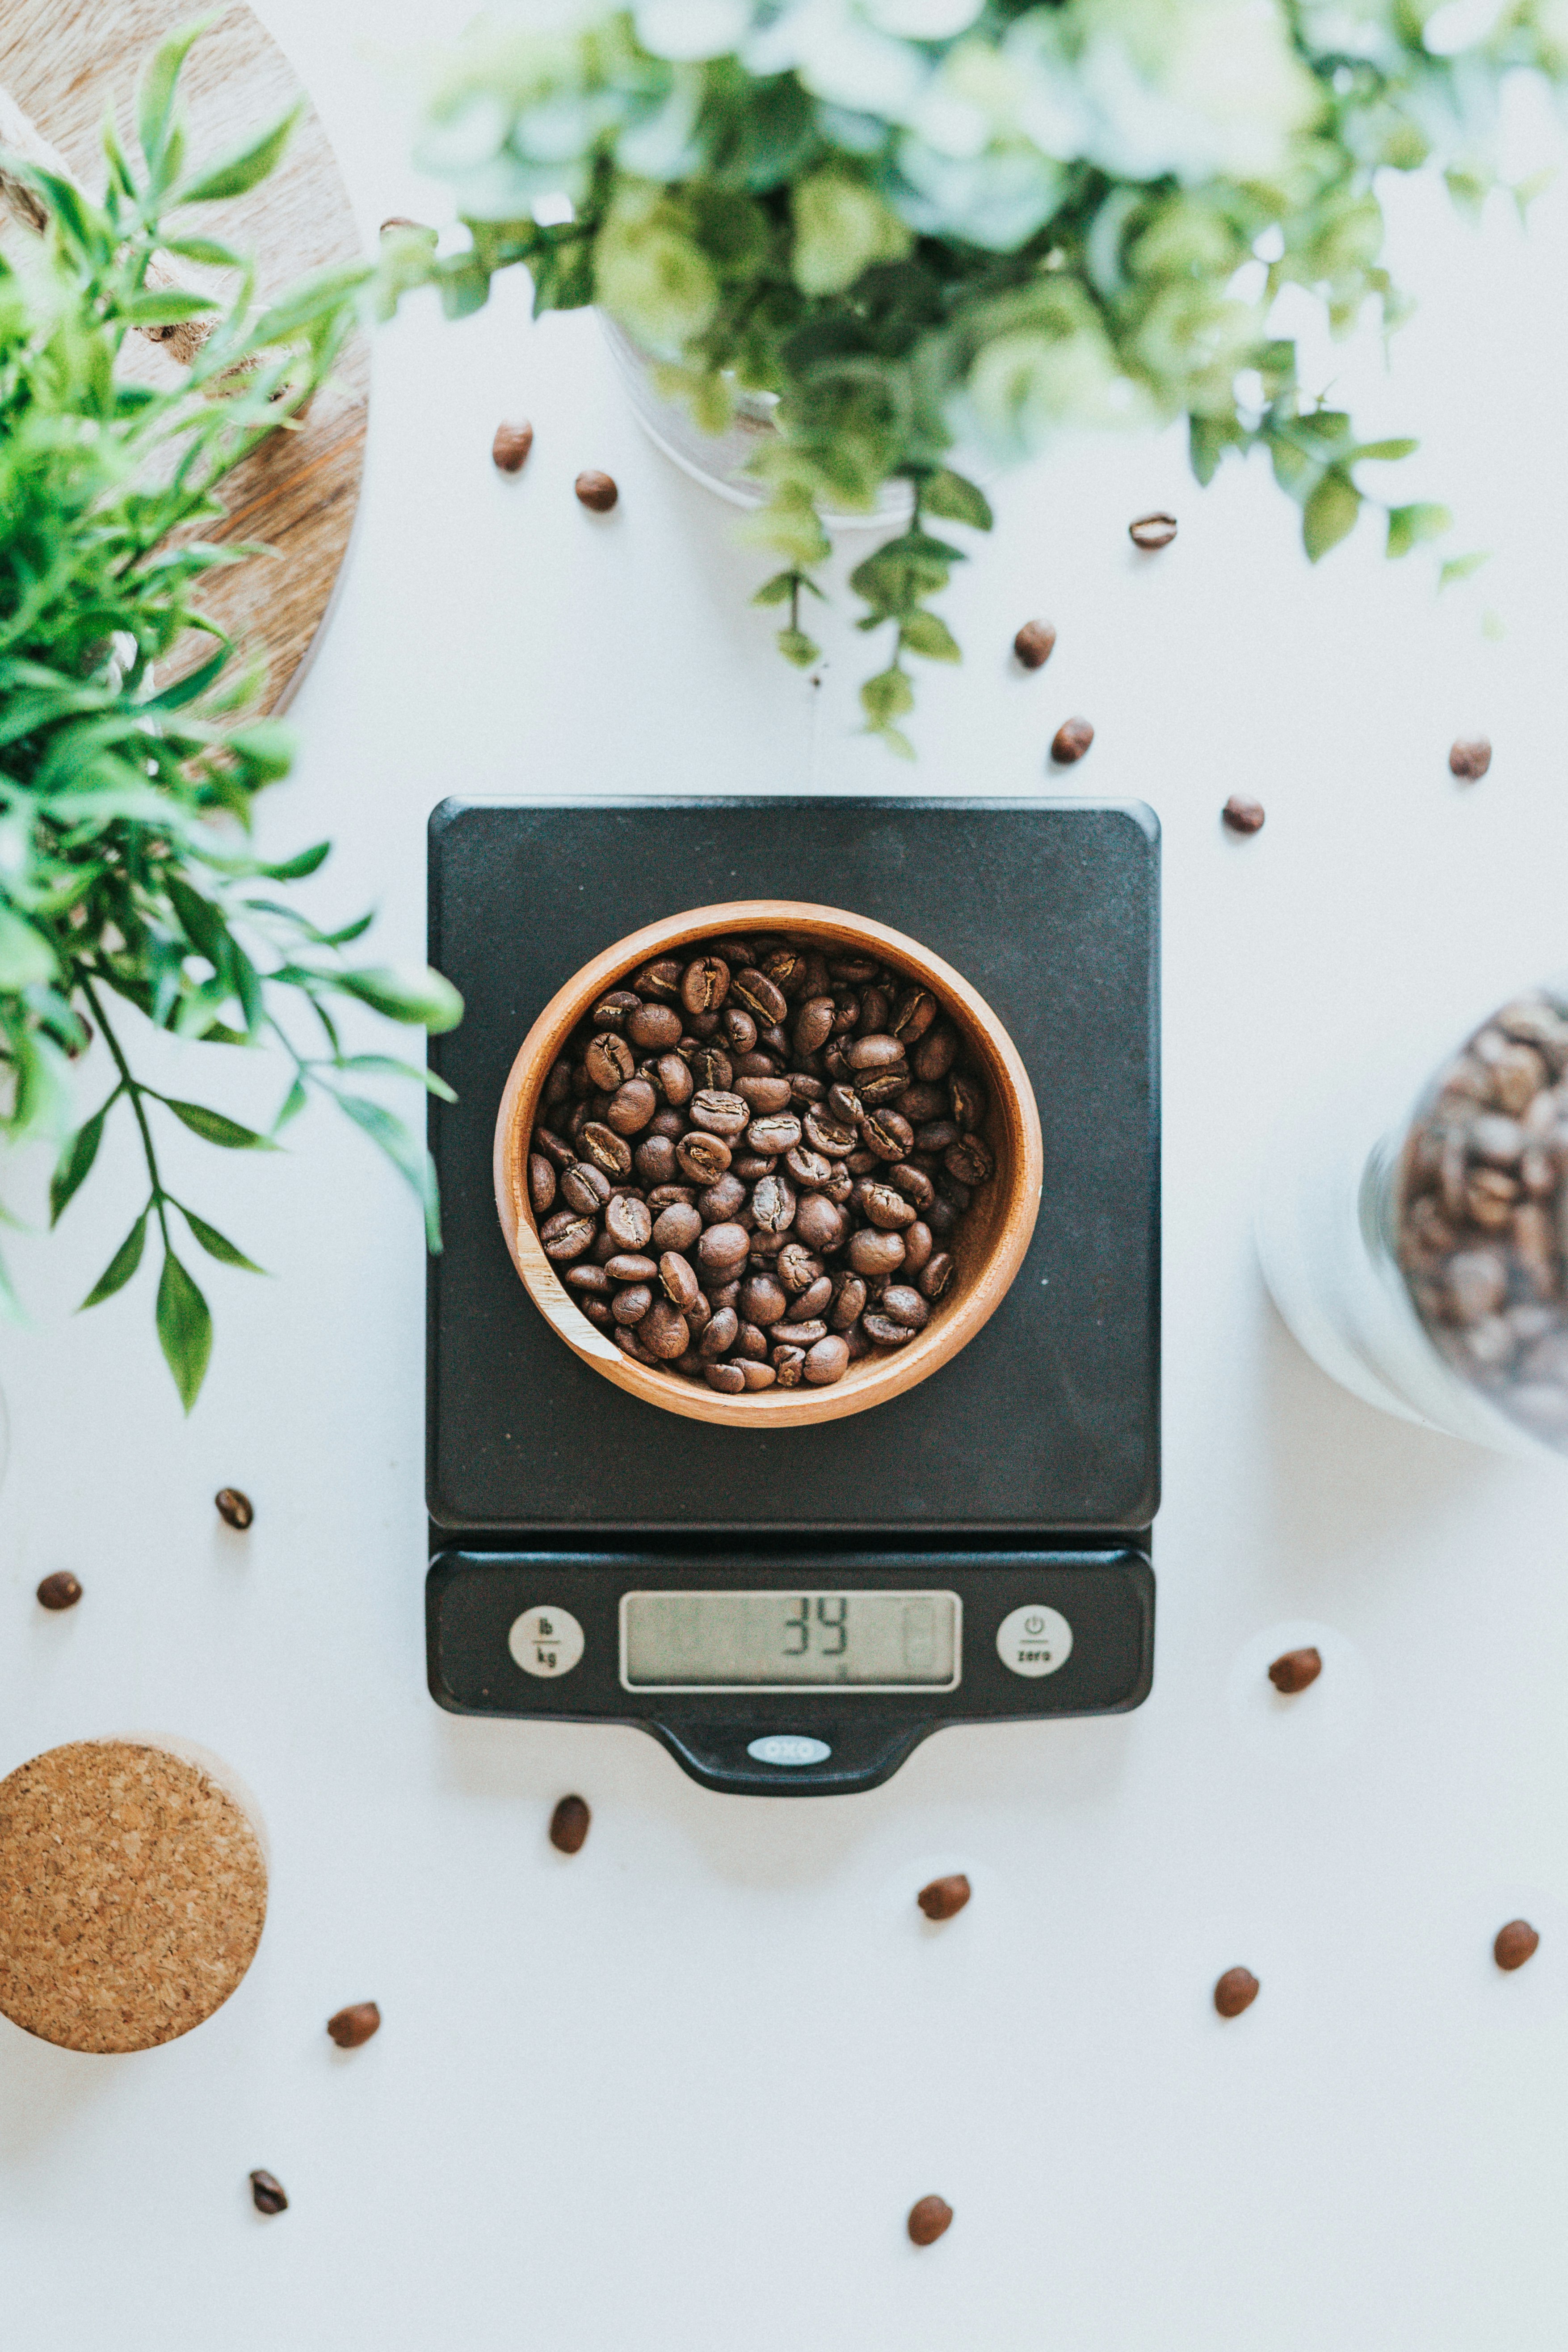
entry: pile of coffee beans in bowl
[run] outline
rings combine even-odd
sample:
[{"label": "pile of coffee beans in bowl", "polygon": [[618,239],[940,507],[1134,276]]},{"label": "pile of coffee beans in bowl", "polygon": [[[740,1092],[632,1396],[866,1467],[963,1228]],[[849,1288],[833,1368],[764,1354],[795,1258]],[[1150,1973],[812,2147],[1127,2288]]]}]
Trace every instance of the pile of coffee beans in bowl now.
[{"label": "pile of coffee beans in bowl", "polygon": [[984,1089],[963,1064],[961,1031],[934,993],[867,953],[824,950],[809,940],[719,938],[645,964],[605,994],[571,1035],[542,1089],[528,1160],[529,1198],[540,1242],[576,1305],[630,1359],[726,1393],[837,1384],[857,1360],[913,1341],[956,1280],[950,1237],[995,1163],[981,1132],[989,1107]]}]

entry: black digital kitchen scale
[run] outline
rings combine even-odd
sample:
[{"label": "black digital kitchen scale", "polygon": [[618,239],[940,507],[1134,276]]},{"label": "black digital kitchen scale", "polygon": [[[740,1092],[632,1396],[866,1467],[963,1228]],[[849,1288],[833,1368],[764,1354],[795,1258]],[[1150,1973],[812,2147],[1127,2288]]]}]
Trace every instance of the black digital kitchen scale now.
[{"label": "black digital kitchen scale", "polygon": [[[427,1382],[427,1658],[432,1696],[456,1713],[637,1724],[710,1789],[759,1794],[829,1794],[871,1788],[943,1725],[1126,1711],[1147,1696],[1152,1671],[1153,1580],[1147,1551],[1158,1486],[1158,826],[1147,807],[1047,800],[763,798],[443,803],[430,824],[430,956],[466,998],[463,1024],[432,1043],[432,1062],[459,1100],[431,1103],[430,1137],[442,1187],[445,1252],[429,1265]],[[963,972],[1001,1017],[1030,1073],[1044,1128],[1044,1188],[1033,1242],[1006,1299],[965,1349],[931,1379],[867,1413],[755,1434],[658,1411],[604,1379],[560,1342],[512,1269],[494,1205],[490,1156],[497,1108],[515,1053],[542,1006],[578,968],[620,936],[689,907],[772,896],[842,907],[907,932]]]}]

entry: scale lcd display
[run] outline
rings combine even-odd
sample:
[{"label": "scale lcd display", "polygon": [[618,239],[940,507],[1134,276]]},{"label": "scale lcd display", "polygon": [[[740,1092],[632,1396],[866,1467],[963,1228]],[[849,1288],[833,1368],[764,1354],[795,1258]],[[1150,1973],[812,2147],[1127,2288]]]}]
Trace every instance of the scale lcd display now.
[{"label": "scale lcd display", "polygon": [[952,1689],[961,1675],[962,1604],[954,1591],[633,1591],[621,1601],[621,1677],[625,1688],[640,1690],[804,1689]]}]

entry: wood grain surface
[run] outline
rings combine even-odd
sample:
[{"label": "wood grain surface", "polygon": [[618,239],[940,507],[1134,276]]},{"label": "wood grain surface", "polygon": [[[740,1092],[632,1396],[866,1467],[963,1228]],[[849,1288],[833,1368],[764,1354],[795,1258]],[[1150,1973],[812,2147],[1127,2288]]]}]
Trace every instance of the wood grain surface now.
[{"label": "wood grain surface", "polygon": [[[494,1184],[498,1212],[512,1260],[531,1297],[558,1336],[598,1373],[644,1401],[680,1415],[743,1429],[801,1425],[858,1413],[903,1392],[950,1361],[999,1307],[1022,1263],[1037,1223],[1043,1179],[1043,1145],[1037,1106],[1022,1060],[996,1013],[956,971],[906,935],[854,913],[816,904],[767,899],[719,904],[672,916],[615,942],[569,980],[542,1013],[516,1055],[498,1112],[494,1148]],[[769,1389],[731,1397],[627,1358],[576,1307],[539,1242],[528,1202],[525,1163],[540,1092],[571,1031],[605,992],[649,959],[686,949],[702,938],[751,934],[787,935],[832,949],[870,950],[894,969],[932,989],[954,1021],[986,1085],[990,1107],[980,1131],[994,1154],[997,1167],[947,1244],[959,1269],[952,1295],[909,1346],[857,1361],[836,1385],[816,1389]]]},{"label": "wood grain surface", "polygon": [[[269,670],[264,708],[282,709],[299,684],[328,611],[353,527],[363,470],[369,378],[368,349],[362,332],[342,352],[334,380],[317,394],[297,430],[277,433],[228,478],[222,492],[229,512],[201,534],[215,541],[260,540],[277,552],[214,573],[204,588],[205,608],[247,648],[263,652]],[[142,63],[169,32],[195,14],[190,0],[4,0],[0,7],[0,80],[45,139],[61,152],[75,177],[96,199],[105,183],[100,135],[106,108],[113,103],[128,151],[134,152],[131,102]],[[319,119],[308,110],[275,174],[243,197],[201,210],[203,231],[258,257],[258,295],[268,299],[314,268],[352,259],[362,247],[339,169]],[[182,76],[193,160],[217,156],[284,113],[300,94],[298,76],[247,6],[228,5],[194,47]],[[163,352],[142,345],[129,362],[136,373],[170,379],[176,363]],[[181,275],[216,292],[232,275],[181,264]],[[7,245],[28,232],[5,226]],[[204,642],[193,639],[189,658],[201,658]],[[188,665],[176,656],[171,676]]]}]

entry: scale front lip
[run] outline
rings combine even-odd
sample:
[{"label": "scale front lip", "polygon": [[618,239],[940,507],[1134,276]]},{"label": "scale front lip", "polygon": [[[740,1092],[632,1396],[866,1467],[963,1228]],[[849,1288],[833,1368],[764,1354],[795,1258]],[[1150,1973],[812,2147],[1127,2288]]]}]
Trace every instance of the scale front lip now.
[{"label": "scale front lip", "polygon": [[[1042,1720],[1131,1711],[1147,1696],[1152,1679],[1154,1579],[1146,1553],[1123,1540],[1099,1549],[1059,1545],[1010,1549],[762,1549],[742,1540],[719,1553],[704,1547],[585,1550],[521,1543],[517,1551],[446,1549],[433,1560],[426,1580],[428,1687],[440,1706],[457,1714],[633,1726],[658,1739],[689,1775],[716,1792],[793,1796],[856,1793],[884,1781],[930,1733],[951,1725]],[[620,1603],[628,1591],[871,1591],[913,1588],[959,1595],[963,1627],[962,1670],[955,1688],[626,1688],[622,1679]],[[1037,1604],[1059,1610],[1073,1628],[1073,1651],[1058,1671],[1035,1679],[1008,1671],[997,1653],[996,1632],[1011,1611]],[[512,1625],[524,1612],[545,1605],[572,1612],[586,1636],[581,1662],[556,1680],[524,1674],[507,1646]],[[784,1738],[826,1749],[803,1764],[752,1755],[752,1742]]]}]

